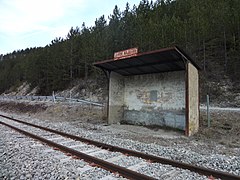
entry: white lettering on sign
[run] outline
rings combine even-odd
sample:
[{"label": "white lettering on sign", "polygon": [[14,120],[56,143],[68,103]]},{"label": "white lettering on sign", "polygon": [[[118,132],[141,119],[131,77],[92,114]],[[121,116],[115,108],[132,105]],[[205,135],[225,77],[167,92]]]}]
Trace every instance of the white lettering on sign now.
[{"label": "white lettering on sign", "polygon": [[138,52],[138,48],[133,48],[129,49],[117,52],[114,53],[114,60],[117,60],[131,57],[136,56]]}]

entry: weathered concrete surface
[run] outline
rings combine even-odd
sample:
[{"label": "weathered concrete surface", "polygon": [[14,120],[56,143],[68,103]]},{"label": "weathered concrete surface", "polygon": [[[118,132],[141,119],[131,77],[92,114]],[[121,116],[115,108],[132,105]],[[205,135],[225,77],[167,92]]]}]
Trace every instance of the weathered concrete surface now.
[{"label": "weathered concrete surface", "polygon": [[140,75],[125,77],[124,98],[124,114],[123,121],[131,124],[154,125],[167,126],[184,130],[185,128],[185,71],[179,71],[177,72],[173,72],[154,74]]},{"label": "weathered concrete surface", "polygon": [[109,89],[109,104],[108,119],[108,123],[111,124],[119,122],[123,119],[123,114],[124,96],[124,77],[114,72],[111,72],[110,76]]},{"label": "weathered concrete surface", "polygon": [[124,118],[123,122],[127,122],[128,124],[147,125],[155,125],[171,127],[183,130],[185,129],[185,112],[184,110],[180,111],[161,110],[157,111],[149,111],[151,112],[146,111],[126,110],[124,112]]},{"label": "weathered concrete surface", "polygon": [[[177,71],[173,72],[169,72],[163,73],[142,75],[128,76],[124,77],[112,71],[110,75],[109,92],[109,105],[108,122],[112,124],[120,122],[125,122],[130,124],[149,125],[153,125],[166,126],[183,130],[186,130],[186,98],[185,100],[186,93],[185,80],[186,76],[185,71]],[[188,115],[189,123],[188,135],[192,135],[198,131],[199,123],[199,111],[198,78],[198,71],[192,64],[188,64],[188,85],[189,95],[188,100],[189,104]]]},{"label": "weathered concrete surface", "polygon": [[188,116],[189,122],[189,136],[197,132],[198,132],[199,126],[199,83],[198,70],[190,63],[188,63],[188,90],[189,96],[188,94],[189,108],[189,112]]}]

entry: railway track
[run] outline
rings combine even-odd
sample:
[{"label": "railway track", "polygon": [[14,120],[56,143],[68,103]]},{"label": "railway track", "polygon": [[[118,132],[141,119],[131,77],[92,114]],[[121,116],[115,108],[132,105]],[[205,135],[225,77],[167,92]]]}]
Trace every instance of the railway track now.
[{"label": "railway track", "polygon": [[[207,176],[212,176],[216,178],[227,179],[240,179],[240,176],[238,176],[224,172],[218,171],[211,169],[192,165],[151,155],[110,145],[77,136],[69,134],[48,128],[33,124],[27,122],[3,115],[0,115],[0,117],[4,118],[4,123],[1,119],[0,124],[7,126],[21,133],[31,137],[49,145],[74,157],[75,158],[83,159],[91,164],[120,175],[129,179],[156,179],[147,175],[138,173],[137,170],[142,167],[147,166],[151,163],[157,163],[170,165],[177,168],[186,169]],[[129,159],[131,162],[134,157],[135,159],[133,164],[129,163],[126,167],[119,166],[116,162],[121,161],[122,158]],[[165,176],[171,179],[172,176],[176,176],[179,172],[175,171],[167,173],[163,173],[159,178],[163,180]],[[101,154],[105,154],[105,159],[97,157]]]}]

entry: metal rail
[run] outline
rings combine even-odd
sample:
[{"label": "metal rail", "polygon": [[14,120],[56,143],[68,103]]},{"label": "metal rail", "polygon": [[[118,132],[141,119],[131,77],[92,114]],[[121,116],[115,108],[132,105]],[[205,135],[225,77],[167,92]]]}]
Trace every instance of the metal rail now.
[{"label": "metal rail", "polygon": [[88,139],[70,134],[63,132],[44,127],[30,123],[15,119],[15,118],[10,117],[3,115],[0,114],[0,116],[14,121],[34,127],[41,129],[61,135],[69,138],[83,142],[94,145],[103,149],[107,149],[107,150],[119,152],[133,156],[142,158],[148,160],[152,162],[156,162],[158,163],[171,165],[178,168],[187,169],[194,172],[208,176],[212,176],[216,178],[219,178],[229,180],[240,180],[240,176],[239,176],[225,172],[219,171],[213,169],[202,167],[197,166],[180,162],[178,161],[168,159],[156,156],[142,153],[142,152],[135,151],[107,144]]},{"label": "metal rail", "polygon": [[81,99],[68,98],[57,96],[52,97],[54,96],[0,96],[0,99],[4,100],[7,99],[16,100],[20,100],[37,101],[53,101],[53,103],[56,99],[56,101],[65,102],[79,103],[84,104],[88,104],[90,105],[103,107],[104,105],[104,104],[97,102],[90,101]]},{"label": "metal rail", "polygon": [[116,173],[126,178],[137,180],[141,179],[142,180],[154,180],[155,178],[142,174],[117,165],[92,156],[86,154],[67,147],[49,140],[31,133],[23,130],[16,127],[0,121],[0,124],[4,125],[13,129],[25,135],[38,140],[49,145],[50,146],[57,148],[60,150],[70,154],[76,156],[81,159],[84,159],[86,162],[93,163],[97,166],[111,172]]}]

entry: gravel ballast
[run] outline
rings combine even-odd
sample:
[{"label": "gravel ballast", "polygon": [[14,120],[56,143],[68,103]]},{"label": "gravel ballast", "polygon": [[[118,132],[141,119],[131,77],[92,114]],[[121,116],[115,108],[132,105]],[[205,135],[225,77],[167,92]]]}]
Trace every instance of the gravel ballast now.
[{"label": "gravel ballast", "polygon": [[[31,139],[12,130],[1,125],[0,128],[0,162],[1,160],[0,169],[0,179],[21,179],[19,180],[28,179],[80,179],[88,179],[91,177],[90,179],[99,179],[108,175],[114,176],[114,174],[100,168],[90,166],[85,162],[81,160],[77,160],[70,158],[66,156],[64,157],[62,152],[57,151],[53,151],[49,152],[49,147]],[[89,166],[90,167],[87,169],[83,167]],[[118,179],[124,179],[119,177]],[[65,161],[62,160],[65,158]]]},{"label": "gravel ballast", "polygon": [[[57,179],[55,178],[61,179],[70,178],[74,179],[78,178],[83,179],[99,179],[108,176],[121,179],[122,178],[113,175],[107,171],[92,166],[89,170],[83,170],[88,164],[85,162],[80,160],[62,161],[61,152],[48,152],[49,147],[41,144],[30,139],[0,125],[0,152],[1,167],[0,178],[7,179],[11,178],[14,179]],[[167,147],[152,143],[144,143],[124,138],[119,138],[118,132],[113,132],[110,127],[106,127],[100,124],[98,125],[84,124],[89,128],[80,128],[76,126],[77,122],[55,122],[46,120],[42,121],[35,119],[28,118],[27,121],[33,123],[80,136],[125,148],[139,151],[163,157],[197,165],[227,172],[235,174],[240,176],[240,156],[229,156],[222,154],[199,153],[192,151],[190,147]],[[150,165],[141,167],[138,171],[157,178],[161,177],[165,179],[172,176],[167,173],[172,171],[177,175],[170,179],[204,179],[208,178],[186,170],[178,169],[174,168],[171,166],[155,163]],[[142,161],[128,156],[125,160],[120,160],[116,163],[123,166],[131,166]],[[110,158],[115,156],[111,154],[107,155],[104,152],[101,157],[105,158]],[[18,115],[13,116],[22,120],[26,118]],[[96,157],[100,157],[99,153]],[[8,170],[13,169],[12,172]],[[80,121],[79,124],[83,125]]]}]

